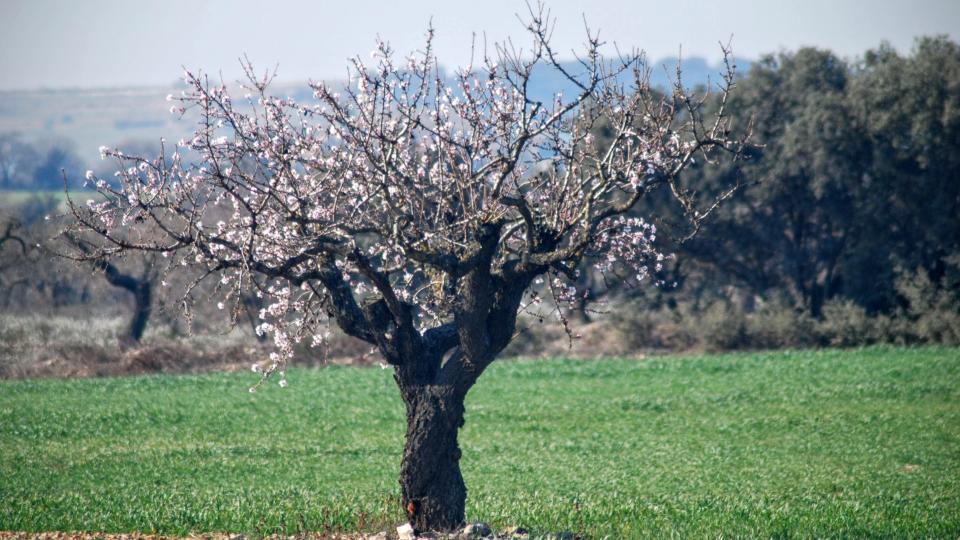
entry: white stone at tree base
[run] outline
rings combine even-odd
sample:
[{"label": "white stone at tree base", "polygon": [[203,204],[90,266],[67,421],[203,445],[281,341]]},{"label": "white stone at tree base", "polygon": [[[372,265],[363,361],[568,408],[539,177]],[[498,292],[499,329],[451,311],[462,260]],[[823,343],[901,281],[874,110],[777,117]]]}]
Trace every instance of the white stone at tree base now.
[{"label": "white stone at tree base", "polygon": [[465,539],[486,537],[491,535],[491,528],[485,523],[477,522],[466,525],[461,533],[461,538]]},{"label": "white stone at tree base", "polygon": [[398,527],[397,528],[398,540],[415,540],[416,537],[412,525],[407,523]]}]

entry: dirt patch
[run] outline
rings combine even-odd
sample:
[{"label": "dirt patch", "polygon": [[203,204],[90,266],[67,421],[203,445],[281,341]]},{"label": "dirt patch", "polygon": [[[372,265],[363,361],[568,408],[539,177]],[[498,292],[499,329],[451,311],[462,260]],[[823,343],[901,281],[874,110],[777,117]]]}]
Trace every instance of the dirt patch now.
[{"label": "dirt patch", "polygon": [[38,533],[16,532],[6,532],[0,531],[0,540],[185,540],[245,540],[252,538],[271,540],[385,540],[391,538],[384,533],[372,534],[309,534],[289,536],[274,535],[263,537],[248,537],[240,534],[210,533],[185,536],[157,535],[145,533],[109,533],[87,532],[44,532]]}]

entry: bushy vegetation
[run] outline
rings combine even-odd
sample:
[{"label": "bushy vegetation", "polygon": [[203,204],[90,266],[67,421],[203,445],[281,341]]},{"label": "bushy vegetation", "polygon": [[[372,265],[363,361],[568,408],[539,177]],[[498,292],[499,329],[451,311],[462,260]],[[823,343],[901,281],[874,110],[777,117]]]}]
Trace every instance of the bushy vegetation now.
[{"label": "bushy vegetation", "polygon": [[[960,534],[960,389],[960,350],[949,348],[872,348],[844,351],[736,355],[639,361],[534,361],[497,363],[483,377],[491,379],[471,392],[463,435],[464,474],[470,484],[467,518],[489,520],[499,529],[518,524],[538,533],[569,530],[589,538],[684,537],[954,537]],[[295,369],[286,390],[274,386],[249,394],[253,373],[0,382],[0,530],[66,530],[188,532],[229,531],[263,534],[276,532],[381,530],[402,521],[395,472],[403,439],[403,404],[392,388],[391,370],[333,367],[316,370]]]},{"label": "bushy vegetation", "polygon": [[[781,300],[755,300],[751,307],[722,296],[709,297],[698,306],[690,302],[663,304],[648,309],[646,301],[635,301],[626,308],[614,310],[611,315],[612,325],[617,328],[626,350],[678,350],[699,349],[708,351],[794,349],[821,347],[852,347],[871,344],[910,344],[935,343],[955,346],[960,344],[960,299],[955,284],[934,283],[923,270],[899,273],[895,287],[902,299],[902,306],[890,313],[871,313],[851,299],[840,297],[829,300],[822,306],[820,317],[813,317],[808,311]],[[955,279],[955,268],[943,280]]]}]

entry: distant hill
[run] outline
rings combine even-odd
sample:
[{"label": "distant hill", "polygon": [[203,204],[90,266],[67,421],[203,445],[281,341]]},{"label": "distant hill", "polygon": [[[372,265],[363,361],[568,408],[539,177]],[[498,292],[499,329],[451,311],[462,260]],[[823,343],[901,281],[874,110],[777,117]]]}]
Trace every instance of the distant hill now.
[{"label": "distant hill", "polygon": [[[44,141],[55,140],[67,143],[90,168],[98,167],[99,146],[131,146],[157,145],[162,136],[172,142],[191,133],[191,120],[177,118],[169,112],[170,103],[165,100],[167,94],[180,92],[181,86],[165,87],[116,88],[110,89],[68,89],[0,92],[0,133],[19,132],[25,141]],[[576,88],[559,73],[545,69],[535,75],[530,88],[533,98],[546,102],[552,101],[555,92],[562,92],[566,97],[575,94]],[[692,87],[718,80],[722,65],[710,63],[700,57],[684,59],[682,66],[685,86]],[[650,63],[652,85],[667,88],[675,72],[676,57]],[[303,101],[313,99],[307,83],[285,83],[273,85],[273,93]],[[575,62],[568,62],[563,65],[573,73],[583,72],[582,66]],[[738,60],[738,73],[744,74],[749,69],[750,61]]]},{"label": "distant hill", "polygon": [[[549,69],[544,66],[540,71],[535,73],[528,90],[534,99],[546,102],[552,101],[554,93],[562,92],[564,96],[574,96],[577,92],[578,88],[562,74],[556,70]],[[720,81],[724,68],[722,63],[711,64],[699,56],[682,60],[681,64],[682,80],[685,87],[691,88],[706,85],[709,81],[712,85]],[[648,64],[650,71],[650,82],[653,87],[663,89],[671,87],[676,76],[676,68],[678,59],[674,57],[662,59]],[[573,75],[584,74],[585,68],[576,61],[562,63],[564,70]],[[737,59],[736,64],[736,71],[741,76],[747,73],[752,62],[747,60]],[[632,79],[632,73],[625,73],[620,77],[625,84]]]}]

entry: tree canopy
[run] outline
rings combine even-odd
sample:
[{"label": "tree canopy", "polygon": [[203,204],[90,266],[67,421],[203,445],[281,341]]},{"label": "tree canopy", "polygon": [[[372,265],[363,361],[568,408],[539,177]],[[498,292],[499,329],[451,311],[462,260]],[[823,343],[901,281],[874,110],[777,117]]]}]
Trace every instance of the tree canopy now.
[{"label": "tree canopy", "polygon": [[[533,8],[527,26],[529,49],[519,50],[510,41],[479,53],[477,63],[459,70],[451,82],[441,76],[428,30],[424,50],[400,60],[386,42],[378,42],[370,63],[354,58],[347,86],[314,82],[312,104],[269,95],[269,77],[258,77],[247,64],[246,96],[235,102],[224,82],[187,71],[183,95],[171,98],[173,113],[199,112],[195,135],[159,157],[132,156],[103,147],[102,154],[117,160],[119,185],[87,173],[105,198],[71,206],[76,222],[73,234],[96,238],[98,249],[78,254],[78,258],[103,258],[133,251],[161,253],[172,268],[189,267],[219,281],[223,304],[238,306],[248,288],[267,298],[258,329],[271,335],[278,349],[262,370],[265,377],[280,370],[299,341],[323,339],[322,323],[330,319],[350,335],[374,345],[394,370],[408,413],[407,440],[400,477],[404,506],[417,529],[451,529],[463,522],[466,491],[460,471],[457,438],[466,393],[513,337],[518,313],[540,302],[539,279],[559,304],[576,299],[576,270],[583,259],[593,259],[601,271],[629,267],[631,279],[645,280],[666,258],[655,245],[656,229],[647,218],[627,215],[643,198],[663,189],[689,224],[689,235],[740,186],[735,180],[704,201],[682,183],[681,172],[698,158],[709,162],[718,150],[741,156],[750,132],[731,139],[725,103],[734,83],[732,68],[724,75],[714,113],[705,115],[706,97],[688,93],[679,77],[670,95],[652,92],[644,55],[638,51],[602,53],[600,39],[590,31],[576,71],[562,64],[549,40],[552,22],[543,9]],[[578,89],[574,95],[555,94],[550,102],[537,101],[526,92],[537,67],[557,73]],[[601,146],[593,139],[596,125],[608,125],[612,137]],[[199,159],[189,163],[179,154],[187,146]]]}]

